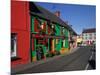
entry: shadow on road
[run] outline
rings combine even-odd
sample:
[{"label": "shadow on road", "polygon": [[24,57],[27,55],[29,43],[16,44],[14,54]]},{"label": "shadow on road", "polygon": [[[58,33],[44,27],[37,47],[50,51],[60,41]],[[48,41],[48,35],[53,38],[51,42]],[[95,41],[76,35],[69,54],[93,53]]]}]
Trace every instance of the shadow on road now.
[{"label": "shadow on road", "polygon": [[88,61],[90,65],[93,69],[96,69],[96,61],[92,59],[93,60],[90,60]]}]

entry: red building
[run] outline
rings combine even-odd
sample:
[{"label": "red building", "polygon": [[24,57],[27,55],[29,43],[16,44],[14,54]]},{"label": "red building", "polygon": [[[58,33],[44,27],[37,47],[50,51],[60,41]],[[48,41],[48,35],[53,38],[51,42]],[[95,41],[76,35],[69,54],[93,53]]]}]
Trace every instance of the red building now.
[{"label": "red building", "polygon": [[29,3],[24,1],[16,1],[12,0],[11,3],[11,65],[12,67],[16,67],[18,65],[25,64],[30,62],[30,22],[29,7]]},{"label": "red building", "polygon": [[[51,57],[55,55],[59,55],[59,54],[64,52],[64,49],[68,49],[66,50],[67,52],[69,47],[68,38],[68,32],[72,32],[71,33],[72,36],[74,33],[73,29],[69,26],[67,24],[54,14],[43,8],[39,6],[32,2],[22,1],[17,1],[11,0],[11,66],[15,68],[16,66],[20,65],[25,64],[36,61],[43,59],[46,59],[46,57]],[[61,31],[63,31],[63,35],[62,36]],[[58,14],[57,14],[58,16],[60,15]],[[58,13],[60,13],[59,11]],[[62,49],[63,47],[63,51]]]}]

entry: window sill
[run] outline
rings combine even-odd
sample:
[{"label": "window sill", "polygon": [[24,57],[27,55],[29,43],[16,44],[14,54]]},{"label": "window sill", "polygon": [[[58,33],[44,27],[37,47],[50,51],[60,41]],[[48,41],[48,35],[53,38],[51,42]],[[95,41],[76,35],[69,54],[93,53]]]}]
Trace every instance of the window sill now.
[{"label": "window sill", "polygon": [[20,59],[22,58],[16,57],[11,57],[11,61],[15,61]]}]

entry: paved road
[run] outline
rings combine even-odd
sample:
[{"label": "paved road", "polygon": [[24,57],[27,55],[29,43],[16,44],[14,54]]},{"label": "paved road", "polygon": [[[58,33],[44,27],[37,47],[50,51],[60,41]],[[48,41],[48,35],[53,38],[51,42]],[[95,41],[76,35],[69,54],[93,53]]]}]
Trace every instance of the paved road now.
[{"label": "paved road", "polygon": [[80,47],[79,49],[71,54],[56,58],[51,61],[47,62],[43,64],[39,64],[39,65],[33,67],[23,71],[17,73],[39,73],[48,72],[52,72],[67,71],[82,70],[89,70],[93,69],[89,63],[88,61],[92,59],[95,59],[95,52],[94,54],[91,50],[91,47]]}]

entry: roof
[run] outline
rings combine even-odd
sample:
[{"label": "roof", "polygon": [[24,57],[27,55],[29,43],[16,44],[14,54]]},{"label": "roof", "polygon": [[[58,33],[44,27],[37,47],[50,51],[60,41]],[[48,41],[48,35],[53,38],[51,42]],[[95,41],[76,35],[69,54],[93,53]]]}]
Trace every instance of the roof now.
[{"label": "roof", "polygon": [[75,35],[77,33],[67,24],[59,17],[58,17],[53,13],[49,11],[46,9],[45,9],[42,7],[38,5],[35,4],[37,3],[31,2],[30,3],[30,13],[31,15],[35,15],[47,20],[51,22],[60,24],[60,26],[63,26],[69,29],[69,30],[74,32]]},{"label": "roof", "polygon": [[88,29],[84,29],[82,33],[91,33],[96,32],[96,28],[92,28]]}]

